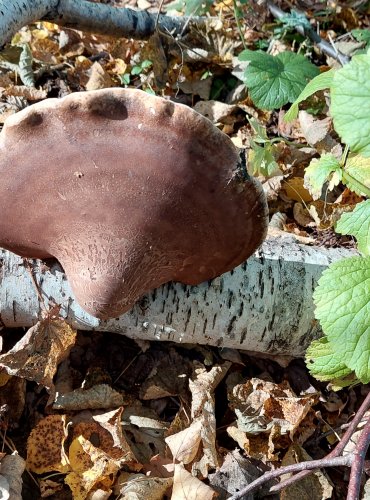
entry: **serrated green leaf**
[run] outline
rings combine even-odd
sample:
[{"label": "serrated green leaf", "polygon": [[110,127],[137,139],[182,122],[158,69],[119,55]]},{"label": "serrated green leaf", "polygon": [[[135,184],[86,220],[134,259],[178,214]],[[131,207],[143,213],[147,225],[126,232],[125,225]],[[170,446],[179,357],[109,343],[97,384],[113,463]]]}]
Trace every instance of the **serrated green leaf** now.
[{"label": "serrated green leaf", "polygon": [[325,153],[318,159],[313,159],[308,167],[306,168],[304,178],[304,187],[309,190],[314,200],[320,198],[323,186],[327,181],[331,180],[333,187],[340,182],[342,174],[342,169],[338,160],[330,153]]},{"label": "serrated green leaf", "polygon": [[370,257],[355,257],[343,259],[332,264],[323,273],[314,294],[314,301],[316,305],[315,317],[320,321],[323,330],[338,356],[341,356],[342,362],[355,372],[357,377],[364,383],[368,383],[370,379]]},{"label": "serrated green leaf", "polygon": [[309,81],[319,73],[318,68],[308,61],[304,56],[287,51],[274,56],[269,55],[263,52],[246,50],[240,54],[239,59],[245,61],[251,61],[244,72],[244,83],[248,88],[252,99],[255,105],[262,109],[270,110],[278,108],[289,102],[293,102],[299,95]]},{"label": "serrated green leaf", "polygon": [[351,62],[339,70],[335,72],[331,88],[331,112],[333,119],[335,129],[341,137],[343,142],[347,144],[353,152],[361,154],[366,157],[370,157],[370,55],[366,54],[362,54],[352,58]]},{"label": "serrated green leaf", "polygon": [[336,225],[336,231],[342,234],[353,235],[357,241],[359,251],[364,255],[370,255],[370,200],[366,200],[356,205],[355,209],[351,212],[343,214]]},{"label": "serrated green leaf", "polygon": [[370,196],[370,158],[364,158],[363,156],[350,154],[352,155],[349,155],[344,168],[343,177],[343,182],[347,185],[349,189],[355,192],[360,195],[364,195]]},{"label": "serrated green leaf", "polygon": [[316,92],[330,88],[333,80],[335,70],[333,69],[318,75],[309,82],[298,97],[293,103],[287,112],[284,117],[284,122],[289,122],[297,118],[299,109],[299,104],[308,98]]},{"label": "serrated green leaf", "polygon": [[313,341],[308,348],[306,352],[306,364],[311,374],[317,379],[321,381],[331,381],[345,377],[352,373],[352,370],[345,365],[340,355],[335,351],[335,346],[330,343],[326,337]]}]

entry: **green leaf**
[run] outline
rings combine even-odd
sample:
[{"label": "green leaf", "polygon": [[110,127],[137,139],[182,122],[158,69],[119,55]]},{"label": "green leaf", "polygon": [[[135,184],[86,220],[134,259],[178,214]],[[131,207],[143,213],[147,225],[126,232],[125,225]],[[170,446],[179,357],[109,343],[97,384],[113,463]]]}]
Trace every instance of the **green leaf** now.
[{"label": "green leaf", "polygon": [[130,83],[130,74],[128,73],[124,73],[119,75],[121,82],[121,84],[129,85]]},{"label": "green leaf", "polygon": [[316,92],[330,88],[333,80],[335,70],[332,69],[326,72],[325,72],[318,75],[309,82],[298,97],[291,106],[287,112],[284,117],[284,121],[287,122],[294,120],[298,115],[299,108],[299,104],[308,98]]},{"label": "green leaf", "polygon": [[251,175],[263,175],[267,177],[281,173],[279,169],[278,163],[276,161],[274,156],[275,146],[270,144],[266,144],[262,146],[257,145],[251,138],[250,140],[251,149],[248,156],[248,163],[249,167],[248,170]]},{"label": "green leaf", "polygon": [[358,42],[363,42],[367,44],[369,44],[370,42],[370,31],[367,29],[355,29],[351,30],[351,33]]},{"label": "green leaf", "polygon": [[342,174],[342,169],[338,160],[330,153],[325,153],[318,159],[313,159],[308,167],[306,168],[304,178],[304,187],[308,189],[314,200],[320,198],[323,186],[327,181],[332,180],[332,186],[336,185],[340,182]]},{"label": "green leaf", "polygon": [[240,54],[239,59],[243,61],[251,61],[244,72],[244,83],[248,88],[252,99],[255,105],[262,109],[270,110],[278,108],[289,102],[293,102],[299,95],[309,81],[319,73],[318,68],[308,61],[304,56],[287,51],[274,56],[258,51],[245,50]]},{"label": "green leaf", "polygon": [[331,115],[333,116],[334,128],[341,137],[343,142],[349,145],[352,152],[359,153],[366,157],[370,157],[370,54],[362,54],[352,58],[351,62],[339,70],[335,72],[331,89]]},{"label": "green leaf", "polygon": [[349,189],[353,191],[359,195],[365,195],[370,196],[370,158],[364,158],[363,156],[350,154],[347,160],[344,168],[343,177],[343,182],[347,185]]},{"label": "green leaf", "polygon": [[323,330],[337,355],[341,357],[341,362],[353,370],[362,383],[368,383],[370,379],[370,257],[355,257],[343,259],[332,264],[323,273],[314,294],[314,301],[316,305],[315,315],[320,321]]},{"label": "green leaf", "polygon": [[312,376],[321,381],[332,381],[336,379],[340,379],[349,375],[352,371],[343,362],[341,355],[338,354],[335,349],[335,345],[331,344],[326,337],[321,338],[321,339],[313,341],[308,348],[306,352],[306,364]]},{"label": "green leaf", "polygon": [[351,212],[343,214],[336,225],[336,231],[342,234],[353,235],[357,241],[359,251],[364,255],[370,255],[370,200],[366,200],[356,205],[355,209]]}]

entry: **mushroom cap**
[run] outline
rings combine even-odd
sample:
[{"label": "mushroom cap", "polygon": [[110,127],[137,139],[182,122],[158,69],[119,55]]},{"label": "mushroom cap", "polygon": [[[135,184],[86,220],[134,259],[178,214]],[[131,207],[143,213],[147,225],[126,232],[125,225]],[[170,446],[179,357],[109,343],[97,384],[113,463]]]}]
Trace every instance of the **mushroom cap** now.
[{"label": "mushroom cap", "polygon": [[76,93],[60,99],[49,99],[30,106],[8,119],[0,135],[0,246],[28,258],[57,258],[63,267],[80,306],[93,315],[102,318],[115,317],[129,310],[144,293],[171,280],[195,285],[230,270],[248,258],[263,241],[267,228],[267,207],[261,184],[248,176],[240,160],[239,152],[230,139],[205,118],[188,107],[133,89],[109,89]]}]

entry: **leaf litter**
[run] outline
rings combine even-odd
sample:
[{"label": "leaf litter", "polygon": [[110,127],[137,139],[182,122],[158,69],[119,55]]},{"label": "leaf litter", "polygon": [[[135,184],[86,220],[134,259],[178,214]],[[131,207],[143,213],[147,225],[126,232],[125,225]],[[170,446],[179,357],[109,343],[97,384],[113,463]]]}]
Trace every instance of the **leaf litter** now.
[{"label": "leaf litter", "polygon": [[[2,331],[5,346],[0,357],[0,433],[5,451],[0,458],[0,488],[4,498],[52,497],[61,498],[71,493],[74,498],[160,499],[225,498],[272,467],[323,456],[335,443],[363,397],[360,386],[336,394],[328,385],[309,379],[302,360],[294,360],[282,366],[271,358],[252,357],[242,351],[228,359],[217,348],[188,349],[179,345],[147,343],[146,348],[115,334],[77,333],[58,316],[48,317],[25,332]],[[46,21],[24,28],[0,55],[0,122],[33,102],[50,97],[61,97],[73,91],[91,90],[115,86],[132,86],[169,97],[197,109],[231,137],[236,145],[249,148],[249,166],[262,182],[270,202],[270,213],[281,219],[275,230],[298,239],[302,244],[353,245],[353,241],[339,235],[349,216],[339,217],[356,206],[357,225],[367,221],[362,193],[349,183],[346,188],[336,174],[336,166],[343,152],[333,129],[324,89],[301,104],[298,118],[290,125],[283,123],[284,109],[277,113],[259,92],[260,84],[251,64],[236,66],[242,47],[231,1],[214,3],[209,9],[223,20],[208,33],[200,33],[196,50],[181,50],[173,41],[165,47],[154,36],[149,42],[113,39],[59,27]],[[315,498],[326,499],[343,490],[343,479],[333,470],[327,476],[319,471],[298,486],[283,489],[281,499],[298,498],[314,491]],[[264,24],[271,19],[258,2],[251,2],[244,28],[244,42],[254,50],[278,36],[277,26]],[[275,86],[297,71],[290,40],[273,40],[268,63],[275,72]],[[333,26],[331,37],[368,22],[350,7],[328,14]],[[240,82],[245,72],[257,97],[268,110],[259,110]],[[347,166],[366,180],[367,160],[354,157]],[[306,47],[324,72],[337,62]],[[344,54],[363,47],[366,42],[342,39],[340,49]],[[329,160],[325,178],[318,178],[315,168],[320,154]],[[299,90],[289,84],[285,90],[286,101],[294,101],[304,83],[300,75]],[[313,3],[308,2],[310,16],[321,16]],[[306,64],[305,72],[312,76],[317,70]],[[362,237],[359,244],[367,250],[368,241]],[[153,9],[150,2],[138,7]],[[343,134],[352,134],[343,124]]]}]

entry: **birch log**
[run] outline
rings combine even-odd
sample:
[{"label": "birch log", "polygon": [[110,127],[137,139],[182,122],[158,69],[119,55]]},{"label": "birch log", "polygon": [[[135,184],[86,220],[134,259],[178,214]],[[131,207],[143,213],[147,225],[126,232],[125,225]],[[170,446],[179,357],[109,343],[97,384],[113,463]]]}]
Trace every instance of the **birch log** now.
[{"label": "birch log", "polygon": [[156,26],[161,31],[174,36],[188,32],[193,25],[201,26],[207,22],[205,18],[195,17],[191,19],[185,16],[174,17],[143,11],[136,11],[132,9],[123,7],[115,7],[103,4],[95,3],[85,0],[0,0],[0,47],[10,40],[13,35],[20,29],[30,23],[42,20],[47,20],[61,26],[113,36],[140,39],[148,39],[156,30]]},{"label": "birch log", "polygon": [[135,339],[158,340],[215,345],[273,354],[301,356],[312,339],[321,336],[320,326],[314,318],[313,291],[322,272],[331,262],[354,254],[355,250],[317,248],[299,244],[290,237],[268,239],[263,245],[247,262],[220,277],[197,286],[188,286],[177,283],[168,283],[144,296],[131,311],[114,320],[102,321],[93,317],[80,308],[74,298],[64,273],[57,263],[47,270],[40,261],[33,261],[33,274],[42,298],[41,302],[30,272],[21,258],[5,250],[0,250],[0,319],[5,327],[31,326],[41,318],[43,310],[53,303],[61,304],[61,316],[78,329],[117,332]]}]

